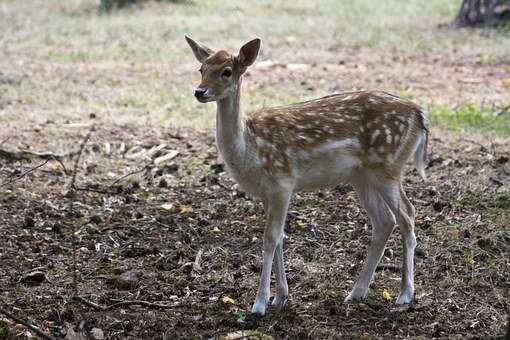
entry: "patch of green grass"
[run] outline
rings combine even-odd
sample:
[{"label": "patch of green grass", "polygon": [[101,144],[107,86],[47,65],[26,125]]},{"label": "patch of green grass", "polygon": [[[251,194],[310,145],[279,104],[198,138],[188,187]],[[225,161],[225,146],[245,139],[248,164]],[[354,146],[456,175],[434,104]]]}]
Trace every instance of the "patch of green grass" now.
[{"label": "patch of green grass", "polygon": [[487,107],[478,107],[472,102],[455,109],[444,107],[437,107],[432,110],[431,115],[432,126],[436,126],[457,132],[475,132],[487,135],[495,135],[503,137],[510,137],[510,114],[506,113],[500,114]]},{"label": "patch of green grass", "polygon": [[458,202],[462,207],[475,210],[481,211],[506,212],[510,211],[510,190],[499,192],[491,195],[482,191],[476,191],[466,195],[460,197]]}]

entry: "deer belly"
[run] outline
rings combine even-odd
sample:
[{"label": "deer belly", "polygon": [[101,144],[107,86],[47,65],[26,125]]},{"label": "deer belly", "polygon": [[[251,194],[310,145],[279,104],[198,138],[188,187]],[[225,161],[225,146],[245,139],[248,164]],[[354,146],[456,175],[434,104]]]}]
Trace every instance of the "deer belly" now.
[{"label": "deer belly", "polygon": [[332,157],[318,157],[311,159],[302,161],[295,174],[296,176],[296,187],[297,191],[309,190],[313,190],[325,187],[331,187],[344,182],[348,182],[355,170],[360,166],[361,162],[359,158],[353,155],[347,154],[337,154]]}]

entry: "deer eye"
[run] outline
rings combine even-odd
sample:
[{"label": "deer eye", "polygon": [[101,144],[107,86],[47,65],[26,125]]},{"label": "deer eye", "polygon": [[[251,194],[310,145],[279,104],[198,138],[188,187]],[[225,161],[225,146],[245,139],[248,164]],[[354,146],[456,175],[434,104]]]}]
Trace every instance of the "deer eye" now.
[{"label": "deer eye", "polygon": [[232,69],[228,68],[224,69],[222,73],[222,77],[229,78],[232,74]]}]

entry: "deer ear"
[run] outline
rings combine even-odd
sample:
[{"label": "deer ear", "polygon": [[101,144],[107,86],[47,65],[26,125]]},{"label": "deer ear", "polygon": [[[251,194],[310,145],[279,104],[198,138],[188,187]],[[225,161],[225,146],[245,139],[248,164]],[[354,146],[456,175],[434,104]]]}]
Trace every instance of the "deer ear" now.
[{"label": "deer ear", "polygon": [[198,43],[194,41],[194,40],[187,36],[185,36],[187,42],[191,48],[197,60],[201,63],[203,63],[208,57],[214,53],[214,51],[205,46]]},{"label": "deer ear", "polygon": [[257,58],[260,47],[261,40],[257,38],[250,41],[241,47],[239,54],[239,60],[240,64],[244,67],[247,67],[253,64]]}]

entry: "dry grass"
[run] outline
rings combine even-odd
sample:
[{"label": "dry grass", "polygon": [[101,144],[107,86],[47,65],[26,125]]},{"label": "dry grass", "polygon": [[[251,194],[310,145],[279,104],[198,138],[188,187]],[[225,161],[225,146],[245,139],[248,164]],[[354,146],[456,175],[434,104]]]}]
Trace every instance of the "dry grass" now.
[{"label": "dry grass", "polygon": [[28,123],[39,124],[49,119],[58,122],[86,120],[90,113],[95,113],[104,124],[184,125],[202,128],[212,127],[214,108],[196,104],[191,91],[198,80],[197,66],[183,39],[183,34],[190,34],[216,48],[225,48],[234,51],[247,39],[257,35],[263,39],[263,48],[260,60],[270,60],[284,64],[307,64],[305,68],[294,70],[278,67],[265,70],[255,69],[246,85],[247,108],[291,102],[353,88],[378,88],[414,98],[426,107],[439,105],[454,106],[468,101],[498,106],[510,101],[509,91],[503,87],[502,80],[510,74],[507,64],[501,64],[510,53],[510,43],[504,34],[442,28],[437,25],[451,22],[459,1],[401,1],[379,2],[370,0],[337,2],[332,0],[287,2],[283,1],[236,2],[204,1],[186,4],[147,3],[141,8],[133,8],[106,15],[98,15],[96,0],[42,1],[33,0],[29,2],[5,1],[0,5],[0,119],[4,124],[19,127]]}]

